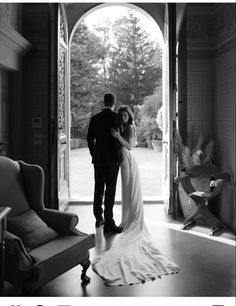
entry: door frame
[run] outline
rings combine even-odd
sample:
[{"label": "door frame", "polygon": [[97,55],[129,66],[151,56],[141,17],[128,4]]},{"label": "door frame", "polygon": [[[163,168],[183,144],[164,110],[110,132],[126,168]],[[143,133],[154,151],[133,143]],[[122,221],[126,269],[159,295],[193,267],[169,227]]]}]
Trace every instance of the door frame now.
[{"label": "door frame", "polygon": [[177,91],[176,80],[176,13],[176,4],[172,3],[166,4],[165,17],[164,39],[165,49],[165,54],[167,54],[167,58],[164,62],[163,69],[163,105],[164,103],[163,112],[163,190],[164,202],[167,214],[175,215],[176,211],[176,190],[174,180],[177,174],[177,164],[175,143],[176,125],[176,95]]},{"label": "door frame", "polygon": [[[57,145],[55,141],[57,138],[57,117],[54,115],[58,112],[57,105],[53,105],[53,102],[57,96],[56,89],[58,85],[57,81],[55,78],[56,69],[55,64],[50,71],[53,72],[54,77],[51,78],[51,105],[50,112],[52,120],[51,121],[51,146],[50,155],[52,160],[51,163],[51,174],[52,197],[55,208],[59,208],[58,189],[57,182],[58,174],[57,159],[56,157],[58,153]],[[168,11],[170,15],[169,26],[170,33],[169,42],[170,52],[169,57],[171,64],[169,68],[170,78],[170,97],[172,102],[172,106],[174,105],[176,89],[176,73],[175,59],[176,47],[176,4],[172,3],[165,4],[168,8]],[[171,154],[169,162],[171,163],[170,167],[172,174],[169,178],[170,189],[168,213],[173,214],[175,209],[176,195],[174,188],[174,177],[176,173],[175,145],[175,138],[174,140],[176,120],[174,119],[176,114],[175,107],[170,116],[173,120],[170,126],[170,134],[173,137],[169,137],[170,139],[170,150]],[[54,44],[52,43],[51,54],[52,58],[57,60],[56,44],[57,40],[54,35],[54,39],[50,40],[52,41],[54,40]],[[54,18],[52,24],[52,32],[56,33],[55,18],[58,4],[51,4],[54,8]],[[145,4],[142,4],[141,8],[149,14],[150,14],[149,9],[145,8]],[[95,7],[91,5],[91,8],[88,8],[88,3],[85,11],[87,11]],[[87,12],[84,12],[79,16],[81,17]],[[137,2],[137,8],[139,5]],[[95,5],[99,7],[99,4]]]},{"label": "door frame", "polygon": [[[67,111],[65,115],[65,128],[67,136],[66,140],[62,136],[60,139],[59,126],[59,108],[58,104],[59,98],[59,60],[60,37],[59,33],[60,29],[59,11],[60,9],[65,20],[65,29],[66,41],[63,47],[64,49],[67,47],[65,58],[65,82],[64,92],[65,98],[69,104],[69,78],[68,37],[66,15],[64,7],[62,3],[57,3],[55,4],[49,4],[50,24],[50,36],[49,46],[51,59],[49,69],[49,93],[50,97],[49,114],[50,117],[49,122],[49,154],[50,184],[49,182],[50,190],[50,197],[51,203],[50,208],[64,210],[69,202],[69,150],[70,140],[69,121],[69,106],[67,107]],[[65,201],[60,199],[60,181],[59,177],[60,173],[59,168],[59,155],[63,140],[66,142],[67,158],[68,164],[64,171],[68,171],[67,177],[68,177],[68,190]]]}]

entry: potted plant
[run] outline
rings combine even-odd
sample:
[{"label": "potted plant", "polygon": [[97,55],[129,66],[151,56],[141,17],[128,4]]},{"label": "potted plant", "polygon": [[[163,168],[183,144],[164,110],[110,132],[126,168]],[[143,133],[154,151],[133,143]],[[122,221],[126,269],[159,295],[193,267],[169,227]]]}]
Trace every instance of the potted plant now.
[{"label": "potted plant", "polygon": [[161,152],[162,150],[162,135],[161,131],[158,126],[157,126],[155,130],[155,135],[153,139],[152,140],[152,145],[154,150],[158,152]]}]

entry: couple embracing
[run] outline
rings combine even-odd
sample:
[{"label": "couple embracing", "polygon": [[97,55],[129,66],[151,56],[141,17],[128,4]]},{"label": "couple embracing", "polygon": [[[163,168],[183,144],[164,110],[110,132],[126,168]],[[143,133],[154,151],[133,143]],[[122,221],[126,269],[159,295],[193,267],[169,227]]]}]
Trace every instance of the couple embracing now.
[{"label": "couple embracing", "polygon": [[[95,226],[98,227],[104,224],[103,233],[121,233],[109,250],[95,258],[92,264],[93,270],[99,274],[104,280],[107,285],[128,285],[153,280],[167,274],[172,274],[178,272],[179,268],[169,257],[158,250],[148,231],[144,221],[142,194],[138,166],[134,157],[131,152],[136,143],[136,132],[133,113],[127,105],[121,106],[117,114],[113,111],[115,104],[115,95],[107,92],[104,96],[104,109],[99,113],[92,117],[90,121],[87,138],[88,144],[94,167],[95,188],[94,189],[94,203],[93,210],[96,221]],[[113,218],[113,209],[115,197],[117,178],[120,167],[121,169],[122,207],[122,220],[119,226],[116,225]],[[104,197],[104,218],[102,207]]]}]

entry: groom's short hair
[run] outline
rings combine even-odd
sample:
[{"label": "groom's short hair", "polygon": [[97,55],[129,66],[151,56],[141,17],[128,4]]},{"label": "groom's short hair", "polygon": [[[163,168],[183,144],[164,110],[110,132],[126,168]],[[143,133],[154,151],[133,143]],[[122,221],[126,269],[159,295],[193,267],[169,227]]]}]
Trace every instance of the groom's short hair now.
[{"label": "groom's short hair", "polygon": [[115,94],[114,94],[110,92],[108,94],[107,92],[104,96],[104,106],[107,107],[113,107],[116,101],[116,97]]}]

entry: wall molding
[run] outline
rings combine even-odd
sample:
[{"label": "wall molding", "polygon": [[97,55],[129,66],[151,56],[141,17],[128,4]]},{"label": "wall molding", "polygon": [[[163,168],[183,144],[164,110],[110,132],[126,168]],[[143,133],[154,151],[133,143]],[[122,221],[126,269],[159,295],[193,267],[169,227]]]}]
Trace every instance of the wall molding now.
[{"label": "wall molding", "polygon": [[225,52],[226,52],[231,49],[235,48],[236,42],[236,34],[228,38],[223,41],[216,44],[208,44],[201,42],[188,42],[187,47],[188,56],[201,57],[209,57],[216,56]]},{"label": "wall molding", "polygon": [[[195,54],[198,52],[199,54],[208,56],[214,54],[219,53],[222,49],[228,49],[235,41],[236,37],[236,33],[235,8],[236,8],[234,4],[208,5],[193,5],[188,5],[187,18],[187,49],[190,54]],[[204,14],[203,9],[206,9]]]},{"label": "wall molding", "polygon": [[19,65],[21,56],[31,47],[31,44],[23,37],[16,31],[8,25],[5,21],[1,20],[0,21],[0,66],[6,69],[11,70],[19,70]]}]

